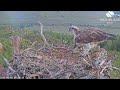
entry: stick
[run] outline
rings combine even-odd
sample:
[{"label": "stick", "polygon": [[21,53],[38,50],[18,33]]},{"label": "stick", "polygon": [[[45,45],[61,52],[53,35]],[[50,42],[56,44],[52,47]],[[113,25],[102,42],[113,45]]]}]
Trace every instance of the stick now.
[{"label": "stick", "polygon": [[[10,66],[10,64],[6,58],[4,58],[4,60],[8,66],[8,70],[9,68],[12,72],[13,70],[13,73],[17,72]],[[21,77],[16,73],[19,79]]]},{"label": "stick", "polygon": [[82,59],[86,64],[90,65],[88,62],[88,61],[83,58]]},{"label": "stick", "polygon": [[34,41],[30,47],[33,47],[37,42],[36,40],[35,43]]},{"label": "stick", "polygon": [[29,50],[33,48],[28,48],[20,52],[20,54],[24,53],[24,52]]},{"label": "stick", "polygon": [[60,74],[63,70],[62,68],[60,71],[55,74],[50,76],[50,78],[52,78]]},{"label": "stick", "polygon": [[71,73],[67,73],[66,75],[66,79],[70,79]]},{"label": "stick", "polygon": [[29,50],[32,49],[32,48],[35,44],[36,43],[38,42],[36,41],[34,42],[33,42],[31,46],[30,46],[26,49],[20,52],[22,53],[20,54],[24,53],[24,52]]},{"label": "stick", "polygon": [[100,74],[100,76],[107,67],[106,65],[101,71]]},{"label": "stick", "polygon": [[105,61],[102,61],[99,65],[101,66],[107,61],[103,60]]},{"label": "stick", "polygon": [[120,71],[120,69],[116,67],[113,67],[113,69],[115,69],[119,71]]},{"label": "stick", "polygon": [[16,72],[13,68],[12,70],[12,67],[8,66],[10,67],[8,67],[11,71]]},{"label": "stick", "polygon": [[7,59],[5,57],[4,60],[8,66],[10,65]]},{"label": "stick", "polygon": [[49,45],[43,33],[43,26],[41,22],[39,20],[38,23],[39,23],[41,28],[41,32],[40,33],[43,39],[45,44],[48,46],[49,46]]}]

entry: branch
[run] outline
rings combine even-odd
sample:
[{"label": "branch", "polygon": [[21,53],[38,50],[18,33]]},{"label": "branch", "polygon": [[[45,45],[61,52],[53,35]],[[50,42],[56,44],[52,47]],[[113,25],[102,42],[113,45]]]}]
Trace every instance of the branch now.
[{"label": "branch", "polygon": [[49,46],[49,45],[43,33],[43,24],[39,21],[37,22],[40,24],[41,32],[40,33],[43,39],[45,44],[48,46]]},{"label": "branch", "polygon": [[88,61],[84,58],[80,57],[86,64],[90,65],[90,63],[88,63]]},{"label": "branch", "polygon": [[34,41],[30,47],[33,47],[37,42],[36,40],[35,43]]},{"label": "branch", "polygon": [[8,69],[12,71],[14,72],[12,73],[16,73],[19,79],[20,77],[16,72],[10,65],[10,64],[6,58],[4,58],[4,60],[8,66]]},{"label": "branch", "polygon": [[70,79],[71,73],[66,73],[66,79]]},{"label": "branch", "polygon": [[104,60],[98,65],[101,66],[107,61]]},{"label": "branch", "polygon": [[106,65],[101,71],[100,74],[100,76],[107,67]]},{"label": "branch", "polygon": [[120,69],[116,67],[113,67],[113,69],[115,69],[119,71],[120,73]]},{"label": "branch", "polygon": [[10,65],[7,59],[5,57],[4,60],[8,66]]}]

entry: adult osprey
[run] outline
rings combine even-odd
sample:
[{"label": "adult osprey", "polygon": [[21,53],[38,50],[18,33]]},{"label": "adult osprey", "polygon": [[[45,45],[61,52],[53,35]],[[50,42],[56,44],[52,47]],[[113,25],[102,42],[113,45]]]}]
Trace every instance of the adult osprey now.
[{"label": "adult osprey", "polygon": [[88,45],[85,47],[89,48],[88,51],[92,48],[96,47],[98,43],[108,40],[114,40],[116,36],[117,35],[115,35],[108,33],[105,32],[99,29],[95,28],[89,28],[82,30],[81,30],[77,27],[73,25],[69,28],[69,31],[72,31],[74,35],[74,40],[75,46],[76,48],[76,44],[84,45]]}]

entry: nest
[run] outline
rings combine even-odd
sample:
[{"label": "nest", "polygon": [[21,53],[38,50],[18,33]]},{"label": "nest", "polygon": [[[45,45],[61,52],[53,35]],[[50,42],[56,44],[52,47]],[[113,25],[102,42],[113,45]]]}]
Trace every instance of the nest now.
[{"label": "nest", "polygon": [[110,78],[109,73],[109,72],[111,65],[111,61],[109,60],[107,60],[107,51],[104,49],[100,48],[100,49],[89,53],[89,55],[85,57],[81,57],[80,52],[74,53],[72,48],[66,47],[60,47],[56,46],[58,47],[46,48],[42,48],[38,49],[32,48],[22,51],[21,54],[18,55],[13,58],[13,62],[11,62],[11,65],[12,67],[18,75],[15,76],[17,77],[29,79],[33,79],[31,78],[38,79],[36,78],[43,79],[106,79]]}]

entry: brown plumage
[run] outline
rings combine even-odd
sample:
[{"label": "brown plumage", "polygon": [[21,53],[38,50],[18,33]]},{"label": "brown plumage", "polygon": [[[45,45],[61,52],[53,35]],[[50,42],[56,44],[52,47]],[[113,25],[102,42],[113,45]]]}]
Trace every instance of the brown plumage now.
[{"label": "brown plumage", "polygon": [[77,27],[73,25],[69,28],[69,31],[72,31],[74,35],[74,48],[76,48],[76,46],[79,47],[83,48],[83,52],[85,57],[93,47],[94,48],[97,47],[98,44],[104,41],[109,40],[114,40],[116,36],[117,35],[110,34],[103,31],[99,29],[95,28],[89,28],[82,30],[81,30]]},{"label": "brown plumage", "polygon": [[93,28],[88,28],[84,30],[81,30],[77,27],[72,25],[69,30],[69,31],[73,31],[74,35],[74,39],[76,43],[81,43],[85,44],[93,42],[101,42],[102,41],[115,39],[116,35],[110,34],[103,31],[99,29]]}]

